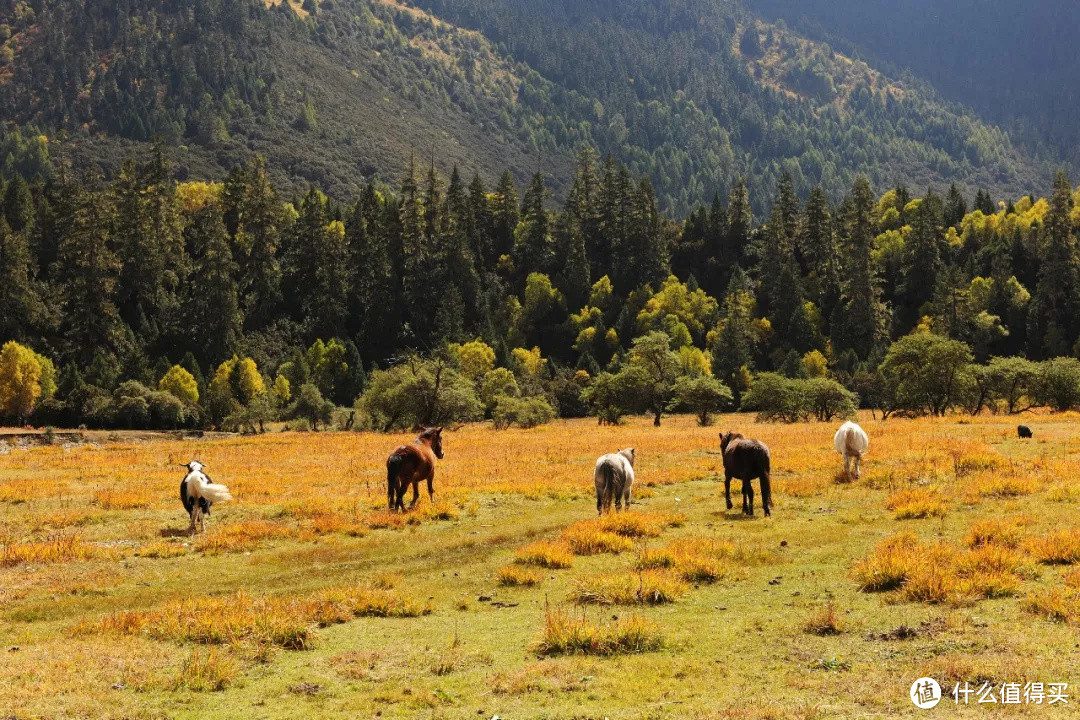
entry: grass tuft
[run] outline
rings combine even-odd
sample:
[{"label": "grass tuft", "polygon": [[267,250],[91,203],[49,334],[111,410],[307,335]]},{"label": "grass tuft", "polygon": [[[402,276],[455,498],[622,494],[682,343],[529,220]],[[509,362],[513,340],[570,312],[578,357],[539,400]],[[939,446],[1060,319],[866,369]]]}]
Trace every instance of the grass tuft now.
[{"label": "grass tuft", "polygon": [[0,548],[0,567],[11,567],[24,564],[49,564],[80,560],[85,560],[110,554],[108,550],[83,542],[79,535],[58,535],[43,541],[25,542],[5,542]]},{"label": "grass tuft", "polygon": [[509,565],[498,570],[498,580],[500,585],[505,586],[532,586],[537,584],[542,580],[542,576],[537,570],[519,565]]},{"label": "grass tuft", "polygon": [[578,604],[623,605],[645,604],[656,605],[674,602],[688,591],[688,584],[667,572],[652,570],[645,570],[636,574],[606,575],[598,575],[578,581],[570,596],[571,600]]},{"label": "grass tuft", "polygon": [[948,511],[948,502],[940,496],[936,489],[926,488],[911,488],[894,493],[886,501],[886,507],[895,513],[895,519],[917,519],[931,517],[944,517]]},{"label": "grass tuft", "polygon": [[650,652],[660,650],[665,644],[664,639],[655,624],[636,615],[617,620],[613,624],[595,625],[582,616],[572,616],[564,610],[548,608],[545,613],[545,623],[542,635],[534,649],[538,655],[545,656],[578,654],[604,656]]},{"label": "grass tuft", "polygon": [[211,647],[205,654],[196,648],[174,679],[172,689],[186,688],[195,692],[221,691],[227,688],[239,674],[237,663],[227,655]]},{"label": "grass tuft", "polygon": [[805,622],[803,628],[806,633],[824,637],[842,634],[844,630],[844,624],[834,605],[831,601],[826,605],[813,612]]},{"label": "grass tuft", "polygon": [[553,569],[563,569],[570,568],[573,564],[574,556],[569,546],[564,542],[538,541],[521,548],[515,553],[515,562],[524,565],[533,565]]},{"label": "grass tuft", "polygon": [[1037,562],[1044,564],[1072,564],[1080,562],[1080,529],[1073,528],[1053,532],[1037,537],[1029,538],[1025,545],[1028,552],[1034,557]]}]

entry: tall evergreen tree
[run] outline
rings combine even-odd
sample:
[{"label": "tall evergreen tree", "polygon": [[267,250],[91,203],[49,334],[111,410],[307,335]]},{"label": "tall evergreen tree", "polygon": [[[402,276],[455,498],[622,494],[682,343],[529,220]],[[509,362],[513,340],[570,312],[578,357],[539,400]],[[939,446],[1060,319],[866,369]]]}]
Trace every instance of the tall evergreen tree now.
[{"label": "tall evergreen tree", "polygon": [[188,243],[195,255],[195,270],[188,284],[185,301],[187,322],[192,342],[191,350],[205,366],[214,367],[233,356],[239,346],[243,324],[236,281],[238,267],[233,259],[228,235],[223,221],[221,205],[216,202],[208,202],[196,212],[187,229]]},{"label": "tall evergreen tree", "polygon": [[117,353],[123,335],[116,303],[121,262],[110,238],[115,219],[115,211],[111,197],[104,193],[94,191],[96,184],[72,183],[65,188],[71,202],[71,215],[58,246],[57,264],[53,275],[62,295],[61,331],[68,356],[87,364],[96,354]]},{"label": "tall evergreen tree", "polygon": [[944,240],[940,223],[942,210],[941,199],[929,190],[914,212],[911,221],[911,230],[908,234],[904,247],[899,291],[898,295],[902,302],[897,312],[897,335],[906,334],[917,323],[922,312],[922,306],[931,299],[937,285],[938,276],[943,260],[942,256]]},{"label": "tall evergreen tree", "polygon": [[225,223],[232,240],[232,253],[240,269],[238,288],[241,309],[247,330],[265,329],[278,314],[281,297],[282,271],[279,258],[283,233],[286,229],[286,219],[281,201],[269,178],[264,158],[257,153],[247,164],[234,170],[224,184],[223,197]]},{"label": "tall evergreen tree", "polygon": [[40,332],[45,310],[34,276],[33,264],[26,232],[15,232],[8,225],[6,218],[0,215],[0,338],[26,343],[31,337],[31,333]]},{"label": "tall evergreen tree", "polygon": [[883,337],[883,311],[877,279],[872,260],[873,240],[876,234],[876,224],[874,216],[875,202],[869,180],[860,174],[855,180],[848,200],[845,204],[844,241],[845,270],[844,299],[834,313],[840,315],[831,323],[834,350],[852,349],[861,360],[866,360],[877,349]]},{"label": "tall evergreen tree", "polygon": [[550,273],[554,267],[555,249],[550,230],[550,219],[545,204],[548,194],[542,174],[538,171],[532,177],[523,195],[521,213],[522,225],[515,242],[514,257],[515,273],[518,285],[524,286],[525,277],[532,272]]},{"label": "tall evergreen tree", "polygon": [[959,227],[960,223],[968,211],[966,201],[954,182],[950,187],[944,203],[944,223],[946,227]]},{"label": "tall evergreen tree", "polygon": [[1073,194],[1071,184],[1064,172],[1059,172],[1055,179],[1048,211],[1044,220],[1041,243],[1040,270],[1031,308],[1028,332],[1029,350],[1034,358],[1070,354],[1077,326],[1075,315],[1080,308],[1080,262],[1077,251],[1077,241],[1072,229],[1070,216],[1073,208]]}]

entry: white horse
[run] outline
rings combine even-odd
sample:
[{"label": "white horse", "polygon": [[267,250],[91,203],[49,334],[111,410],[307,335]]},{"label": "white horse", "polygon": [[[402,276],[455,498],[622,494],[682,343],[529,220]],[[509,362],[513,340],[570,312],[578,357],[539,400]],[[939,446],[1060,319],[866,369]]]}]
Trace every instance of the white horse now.
[{"label": "white horse", "polygon": [[860,464],[861,456],[867,451],[869,443],[868,436],[859,425],[848,420],[839,428],[834,437],[834,449],[844,457],[844,473],[850,477],[850,468],[851,460],[854,459],[854,478],[858,479],[860,475]]},{"label": "white horse", "polygon": [[182,502],[190,517],[189,533],[195,533],[197,521],[201,529],[205,532],[205,523],[204,516],[210,514],[211,506],[216,502],[231,500],[232,496],[227,486],[212,481],[202,470],[205,466],[196,460],[180,466],[187,468],[188,473],[180,484],[180,495]]},{"label": "white horse", "polygon": [[631,500],[631,490],[635,475],[633,466],[635,457],[634,447],[616,453],[603,455],[595,462],[594,481],[596,491],[598,515],[602,515],[605,511],[610,512],[613,501],[617,512],[625,506],[628,510]]}]

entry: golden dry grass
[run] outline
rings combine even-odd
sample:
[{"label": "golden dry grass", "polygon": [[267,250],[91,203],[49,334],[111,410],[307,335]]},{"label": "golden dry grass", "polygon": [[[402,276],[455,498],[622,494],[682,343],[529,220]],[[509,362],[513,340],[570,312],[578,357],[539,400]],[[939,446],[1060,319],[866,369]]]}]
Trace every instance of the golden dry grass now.
[{"label": "golden dry grass", "polygon": [[583,615],[577,615],[561,609],[546,609],[544,621],[544,626],[540,640],[534,645],[537,655],[562,655],[575,654],[604,656],[619,654],[650,652],[661,649],[664,644],[664,638],[655,624],[639,616],[635,615],[600,624],[594,624]]},{"label": "golden dry grass", "polygon": [[[659,430],[642,418],[612,429],[587,421],[561,422],[527,431],[468,426],[449,433],[435,480],[437,505],[422,501],[405,515],[386,511],[384,461],[391,448],[412,438],[361,433],[274,433],[267,436],[16,449],[0,456],[0,646],[11,648],[0,667],[0,707],[21,717],[162,716],[302,716],[351,717],[463,717],[638,716],[660,707],[671,717],[897,717],[912,712],[903,681],[929,673],[940,679],[1021,670],[1036,680],[1080,682],[1068,661],[1074,643],[1056,622],[1080,625],[1080,520],[1080,444],[1071,442],[1079,416],[1034,415],[1038,441],[1017,443],[1014,417],[860,420],[872,437],[860,482],[835,483],[841,460],[830,447],[834,424],[758,425],[746,416],[723,416],[715,428],[700,428],[688,417],[667,418]],[[724,509],[717,432],[731,428],[758,437],[773,449],[774,517],[746,519]],[[638,448],[636,502],[629,511],[596,518],[591,468],[597,454],[632,445]],[[236,501],[215,506],[204,535],[187,536],[188,518],[175,495],[183,460],[204,460],[213,478],[230,486]],[[569,605],[543,612],[545,599]]]}]

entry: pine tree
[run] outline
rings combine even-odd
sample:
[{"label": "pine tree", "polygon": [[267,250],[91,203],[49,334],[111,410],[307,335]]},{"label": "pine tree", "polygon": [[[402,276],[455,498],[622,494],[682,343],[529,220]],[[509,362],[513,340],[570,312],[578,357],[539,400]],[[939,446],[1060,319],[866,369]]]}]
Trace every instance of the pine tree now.
[{"label": "pine tree", "polygon": [[963,196],[954,182],[950,187],[944,203],[944,221],[945,227],[954,227],[958,228],[965,215],[967,214],[967,205]]},{"label": "pine tree", "polygon": [[32,332],[39,331],[46,312],[34,278],[34,269],[26,233],[12,231],[4,217],[0,215],[0,338],[27,343]]},{"label": "pine tree", "polygon": [[[722,267],[732,268],[743,261],[744,254],[749,245],[753,219],[752,210],[749,193],[744,179],[740,178],[732,188],[729,194],[726,217],[726,231],[722,254],[719,260]],[[722,280],[726,283],[730,273],[726,273]]]},{"label": "pine tree", "polygon": [[281,201],[269,178],[264,158],[257,153],[247,165],[235,169],[224,184],[223,199],[225,224],[232,239],[232,253],[240,269],[238,284],[241,311],[244,315],[246,328],[250,330],[264,329],[277,317],[281,298],[282,271],[278,255],[280,251],[282,235],[286,222]]},{"label": "pine tree", "polygon": [[1054,180],[1053,191],[1043,225],[1041,262],[1030,314],[1028,334],[1030,355],[1035,358],[1070,354],[1077,324],[1074,318],[1080,299],[1080,262],[1078,258],[1076,238],[1072,230],[1070,215],[1073,208],[1073,195],[1070,182],[1064,172],[1059,172]]},{"label": "pine tree", "polygon": [[732,389],[736,402],[740,401],[742,393],[748,388],[749,373],[753,368],[755,335],[753,325],[755,303],[749,280],[739,266],[735,264],[723,302],[720,331],[712,347],[712,362],[713,374]]},{"label": "pine tree", "polygon": [[195,269],[187,288],[185,314],[193,342],[192,350],[203,363],[212,367],[232,357],[236,351],[241,338],[243,322],[235,280],[238,270],[232,256],[229,239],[218,203],[206,203],[193,217],[188,227],[188,240],[196,255]]},{"label": "pine tree", "polygon": [[973,209],[981,211],[985,215],[993,215],[996,211],[996,207],[988,191],[980,188],[977,192]]},{"label": "pine tree", "polygon": [[131,159],[123,165],[112,187],[116,212],[115,240],[121,264],[118,292],[118,305],[121,318],[131,328],[142,349],[153,348],[162,336],[174,336],[180,333],[180,283],[190,270],[186,255],[179,207],[169,165],[161,148],[155,148],[149,164],[139,169]]},{"label": "pine tree", "polygon": [[522,286],[527,275],[534,272],[549,274],[553,270],[555,256],[554,245],[550,231],[550,217],[544,205],[548,195],[542,174],[538,171],[533,176],[523,195],[521,212],[522,228],[517,237],[514,252],[514,261],[517,283]]},{"label": "pine tree", "polygon": [[565,260],[557,278],[558,286],[564,291],[569,309],[582,308],[588,300],[591,286],[589,262],[586,252],[585,234],[576,215],[570,212],[563,212],[556,222],[556,232],[558,239],[559,255]]},{"label": "pine tree", "polygon": [[33,199],[29,186],[24,179],[21,174],[16,174],[7,184],[4,188],[3,197],[3,214],[11,230],[15,232],[25,232],[29,233],[34,222],[35,211]]},{"label": "pine tree", "polygon": [[831,325],[834,341],[834,350],[853,349],[861,360],[865,360],[877,349],[883,337],[883,308],[880,298],[880,291],[871,257],[876,229],[874,216],[875,202],[868,178],[861,175],[856,178],[846,205],[845,230],[845,271],[844,300],[833,313],[840,315]]},{"label": "pine tree", "polygon": [[346,220],[346,241],[348,249],[349,282],[351,290],[351,310],[352,330],[369,359],[381,360],[391,355],[396,334],[396,320],[395,313],[398,303],[398,282],[383,228],[378,221],[380,200],[372,185],[368,184]]},{"label": "pine tree", "polygon": [[911,222],[911,230],[906,239],[901,269],[901,278],[898,296],[901,300],[901,307],[897,309],[899,334],[905,334],[916,324],[923,313],[922,306],[931,299],[937,284],[938,276],[942,263],[942,247],[944,243],[941,225],[942,200],[929,190],[914,212]]},{"label": "pine tree", "polygon": [[474,175],[468,190],[468,210],[466,216],[466,231],[469,241],[470,249],[476,261],[478,274],[493,270],[499,258],[494,254],[494,243],[492,235],[492,220],[485,187],[479,175]]},{"label": "pine tree", "polygon": [[515,232],[520,218],[517,189],[514,179],[510,172],[506,171],[501,176],[492,198],[491,212],[492,230],[492,239],[491,254],[493,258],[493,264],[498,263],[500,258],[504,256],[509,256],[513,253]]},{"label": "pine tree", "polygon": [[840,281],[840,262],[834,236],[833,225],[827,196],[822,187],[818,186],[810,191],[806,207],[799,244],[807,264],[806,290],[809,298],[819,307],[825,317],[829,317],[839,297]]},{"label": "pine tree", "polygon": [[659,285],[670,273],[668,238],[651,182],[645,177],[640,182],[634,195],[626,235],[618,246],[619,252],[613,269],[624,287],[637,288],[647,284]]},{"label": "pine tree", "polygon": [[121,265],[110,237],[115,217],[115,209],[106,193],[91,192],[92,185],[74,183],[67,186],[71,207],[70,220],[59,243],[54,278],[62,294],[61,332],[70,356],[83,363],[89,362],[95,354],[116,353],[122,340],[121,322],[115,301]]}]

